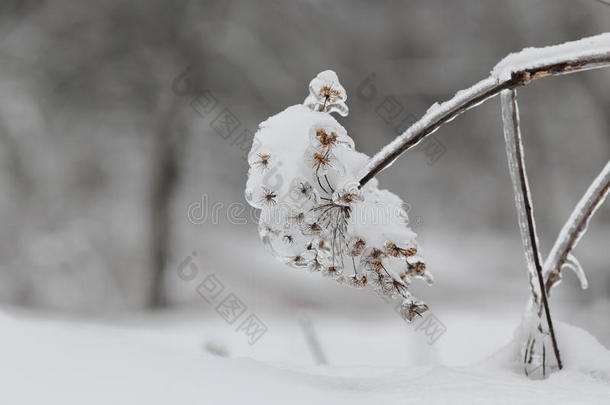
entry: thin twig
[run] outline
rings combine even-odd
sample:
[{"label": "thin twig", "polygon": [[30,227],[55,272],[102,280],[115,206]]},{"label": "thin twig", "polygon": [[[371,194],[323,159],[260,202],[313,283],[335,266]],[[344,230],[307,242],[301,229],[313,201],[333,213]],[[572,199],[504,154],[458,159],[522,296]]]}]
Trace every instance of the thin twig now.
[{"label": "thin twig", "polygon": [[599,207],[604,201],[610,191],[610,160],[591,184],[574,209],[569,218],[564,225],[551,250],[544,265],[544,273],[546,276],[545,288],[548,295],[553,286],[560,278],[561,269],[568,259],[569,255],[583,235],[591,218]]},{"label": "thin twig", "polygon": [[[544,65],[543,59],[539,61],[533,60],[531,64],[537,67],[514,71],[509,78],[502,78],[491,76],[463,91],[457,93],[454,97],[437,108],[432,108],[418,121],[409,127],[406,131],[373,157],[365,167],[360,175],[359,183],[361,187],[389,165],[403,153],[437,130],[442,125],[452,120],[469,109],[478,105],[495,96],[503,90],[517,88],[528,84],[536,79],[604,67],[610,67],[610,43],[607,50],[599,51],[587,57],[581,56],[576,57],[568,52],[564,60]],[[536,62],[541,62],[541,66]]]},{"label": "thin twig", "polygon": [[507,150],[507,155],[519,218],[521,235],[530,274],[534,274],[537,279],[539,287],[540,300],[543,306],[555,355],[559,368],[563,367],[555,335],[549,306],[544,285],[541,256],[539,250],[530,191],[527,176],[519,123],[519,115],[515,89],[506,90],[501,93],[502,115],[504,123],[504,133]]}]

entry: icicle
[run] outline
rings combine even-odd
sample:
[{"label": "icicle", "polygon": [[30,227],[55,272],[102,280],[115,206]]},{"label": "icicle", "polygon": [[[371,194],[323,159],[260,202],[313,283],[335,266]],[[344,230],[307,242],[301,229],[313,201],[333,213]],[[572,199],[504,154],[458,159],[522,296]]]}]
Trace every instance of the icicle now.
[{"label": "icicle", "polygon": [[[547,282],[547,290],[560,280],[560,271],[563,266],[565,261],[569,259],[570,253],[578,243],[586,231],[591,218],[604,201],[610,191],[610,160],[602,170],[589,187],[576,206],[560,232],[544,265],[544,272]],[[572,264],[567,266],[578,270],[577,275],[581,283],[581,287],[587,285],[586,278],[581,266]],[[573,261],[577,260],[573,257]]]},{"label": "icicle", "polygon": [[581,265],[574,255],[568,254],[566,261],[561,269],[568,268],[572,270],[576,275],[580,283],[581,289],[588,289],[588,281],[585,273]]}]

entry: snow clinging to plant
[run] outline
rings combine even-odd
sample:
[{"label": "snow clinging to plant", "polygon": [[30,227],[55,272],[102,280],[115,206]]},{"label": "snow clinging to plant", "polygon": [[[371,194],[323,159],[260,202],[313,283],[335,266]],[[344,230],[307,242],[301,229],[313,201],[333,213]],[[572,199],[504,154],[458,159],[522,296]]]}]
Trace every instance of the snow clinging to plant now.
[{"label": "snow clinging to plant", "polygon": [[261,210],[259,221],[259,235],[265,246],[275,258],[292,267],[319,273],[340,283],[359,288],[369,287],[381,295],[402,300],[401,309],[403,318],[410,320],[426,311],[428,306],[414,297],[407,288],[414,279],[422,279],[431,284],[432,278],[420,253],[415,234],[408,226],[408,217],[400,198],[387,190],[379,189],[375,179],[360,188],[357,175],[369,160],[368,156],[355,150],[354,142],[345,129],[331,114],[335,112],[343,116],[348,115],[347,96],[334,71],[327,70],[319,74],[309,84],[309,94],[302,105],[294,105],[262,122],[256,134],[248,160],[250,166],[245,194],[247,200],[252,206]]}]

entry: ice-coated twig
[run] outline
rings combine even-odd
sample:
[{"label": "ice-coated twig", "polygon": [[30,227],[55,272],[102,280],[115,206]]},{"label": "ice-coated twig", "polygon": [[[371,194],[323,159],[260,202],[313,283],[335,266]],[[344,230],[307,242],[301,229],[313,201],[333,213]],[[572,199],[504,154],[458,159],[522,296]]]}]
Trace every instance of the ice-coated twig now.
[{"label": "ice-coated twig", "polygon": [[519,52],[509,55],[497,64],[489,77],[464,90],[459,91],[452,99],[440,104],[435,104],[426,112],[424,116],[370,159],[359,174],[359,182],[361,187],[387,167],[403,153],[437,130],[442,125],[449,122],[469,109],[480,104],[504,90],[524,86],[536,79],[586,70],[610,66],[610,32],[563,44],[540,48],[527,48]]},{"label": "ice-coated twig", "polygon": [[[535,303],[542,303],[555,355],[559,368],[563,367],[555,335],[548,302],[545,290],[541,256],[539,250],[531,196],[525,165],[524,155],[519,123],[519,115],[515,89],[501,91],[501,97],[502,115],[508,164],[512,182],[519,222],[519,226],[529,272],[530,284]],[[536,292],[535,284],[532,279],[537,280],[538,288]]]},{"label": "ice-coated twig", "polygon": [[574,209],[569,218],[564,225],[551,250],[544,265],[544,274],[546,278],[545,288],[548,295],[553,286],[560,280],[560,274],[562,267],[572,262],[572,266],[576,272],[581,282],[581,287],[586,288],[586,279],[577,261],[571,256],[571,252],[585,233],[591,218],[604,201],[610,190],[610,161],[609,161],[591,184]]}]

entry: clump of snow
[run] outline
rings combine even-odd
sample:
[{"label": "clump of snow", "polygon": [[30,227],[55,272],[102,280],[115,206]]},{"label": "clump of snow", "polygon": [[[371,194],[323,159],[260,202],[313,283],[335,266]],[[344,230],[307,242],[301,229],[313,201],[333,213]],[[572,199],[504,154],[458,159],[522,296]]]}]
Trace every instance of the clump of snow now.
[{"label": "clump of snow", "polygon": [[[603,381],[610,390],[610,351],[598,342],[596,338],[586,331],[580,328],[567,324],[559,322],[555,327],[564,367],[560,373],[550,374],[549,381],[560,379],[567,374],[577,372]],[[529,332],[529,328],[522,324],[516,331],[512,341],[485,361],[481,362],[481,366],[490,370],[499,369],[511,369],[519,374],[525,368],[521,354],[523,342]]]},{"label": "clump of snow", "polygon": [[333,71],[326,71],[319,74],[309,85],[310,94],[303,105],[292,106],[261,123],[255,137],[248,161],[250,166],[245,194],[247,201],[254,207],[260,209],[259,234],[265,246],[279,260],[292,267],[307,269],[353,287],[370,287],[380,294],[392,298],[402,299],[403,316],[409,320],[427,310],[427,305],[413,297],[407,289],[413,279],[422,279],[431,284],[432,279],[421,256],[415,233],[408,227],[408,218],[401,199],[389,191],[379,189],[376,181],[371,181],[364,188],[359,187],[357,174],[370,158],[355,150],[354,141],[330,113],[347,114],[346,94]]},{"label": "clump of snow", "polygon": [[335,72],[331,70],[327,70],[319,73],[310,83],[309,88],[309,94],[306,98],[303,103],[307,107],[315,111],[332,112],[336,112],[342,116],[348,116],[349,110],[345,102],[347,99],[347,93],[343,87],[339,82],[338,78]]},{"label": "clump of snow", "polygon": [[526,48],[518,52],[509,54],[496,65],[491,72],[493,76],[501,80],[508,80],[513,72],[551,65],[563,61],[568,60],[577,61],[583,58],[587,58],[605,56],[610,56],[610,33],[604,33],[598,35],[568,42],[558,45],[537,48],[533,47]]}]

